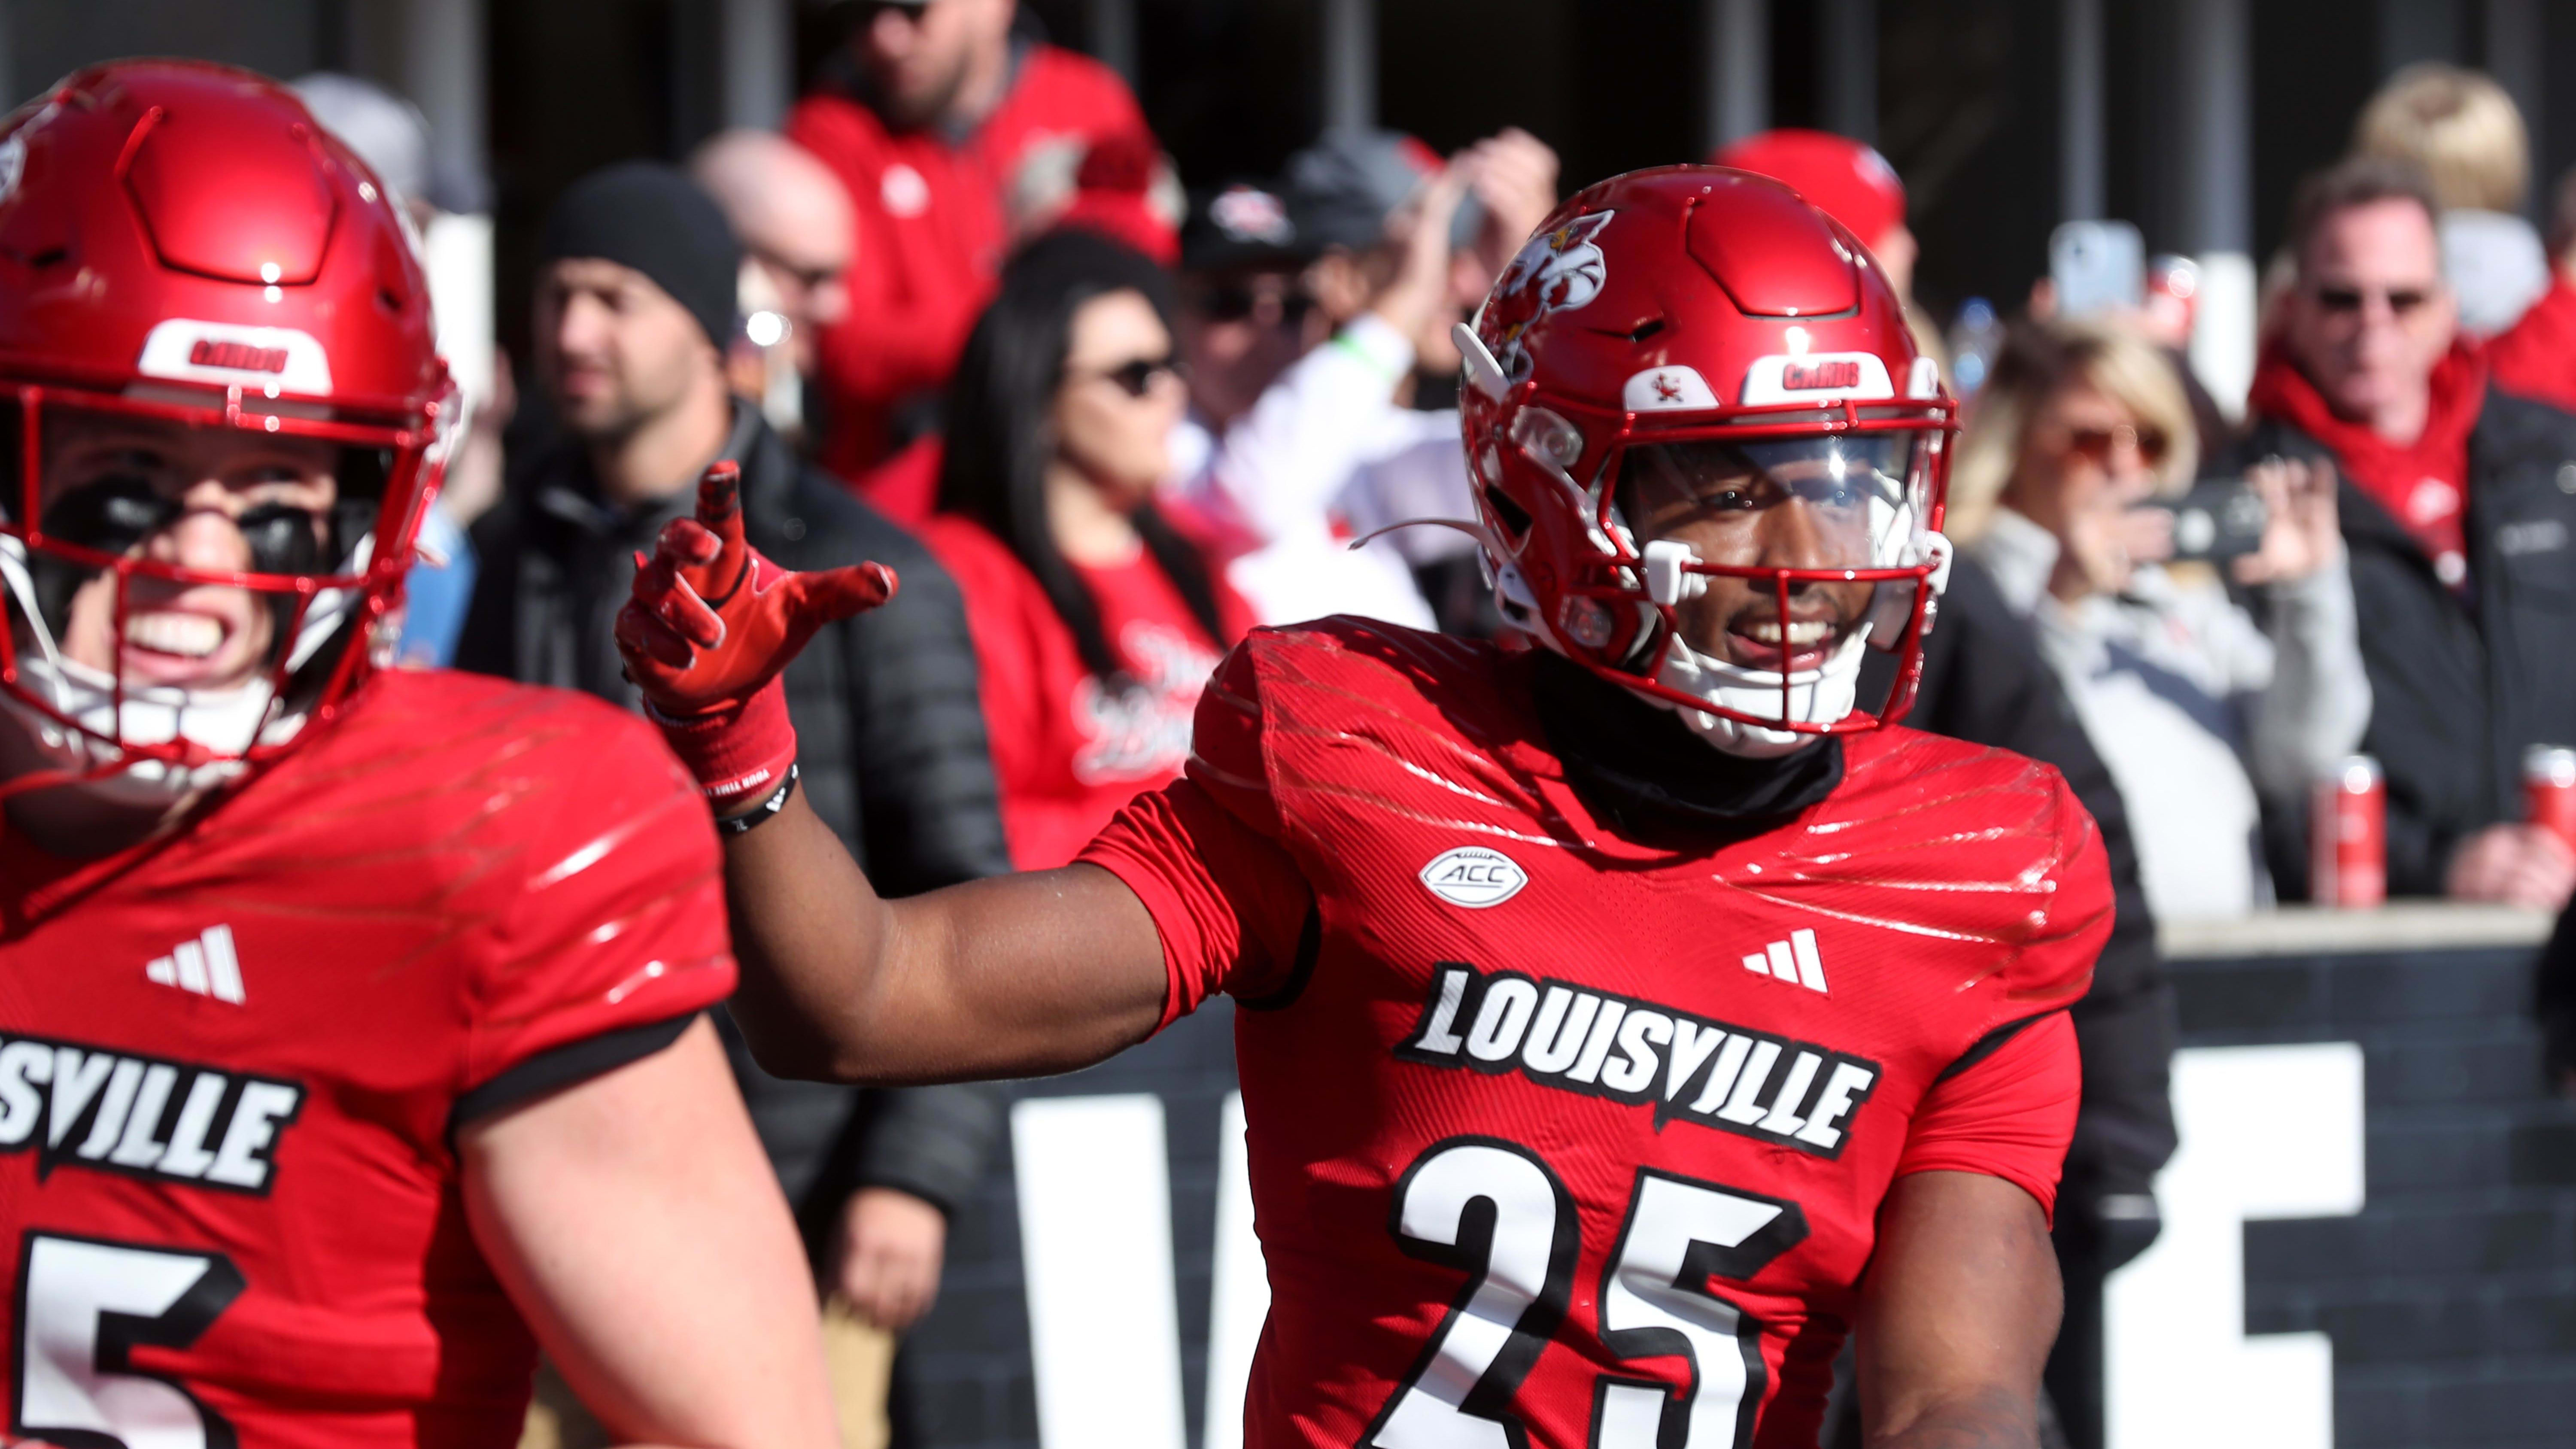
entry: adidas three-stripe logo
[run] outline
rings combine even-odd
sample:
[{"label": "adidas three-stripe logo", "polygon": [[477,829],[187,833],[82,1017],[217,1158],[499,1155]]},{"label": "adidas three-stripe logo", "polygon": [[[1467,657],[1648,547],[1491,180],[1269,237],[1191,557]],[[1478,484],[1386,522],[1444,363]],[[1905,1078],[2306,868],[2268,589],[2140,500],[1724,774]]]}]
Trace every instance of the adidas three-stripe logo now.
[{"label": "adidas three-stripe logo", "polygon": [[1801,928],[1792,932],[1787,940],[1770,942],[1763,953],[1747,953],[1741,958],[1744,968],[1757,974],[1769,975],[1826,994],[1827,988],[1815,935],[1811,929]]},{"label": "adidas three-stripe logo", "polygon": [[168,956],[153,960],[145,967],[148,980],[237,1005],[245,1002],[244,985],[230,927],[220,924],[205,929],[196,939],[178,944]]}]

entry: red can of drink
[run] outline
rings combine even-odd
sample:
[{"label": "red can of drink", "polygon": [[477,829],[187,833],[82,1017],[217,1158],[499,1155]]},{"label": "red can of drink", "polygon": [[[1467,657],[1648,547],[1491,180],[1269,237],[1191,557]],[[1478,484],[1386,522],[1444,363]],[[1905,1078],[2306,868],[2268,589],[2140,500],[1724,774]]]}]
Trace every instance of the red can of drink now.
[{"label": "red can of drink", "polygon": [[2386,890],[2385,784],[2379,763],[2368,755],[2350,755],[2316,784],[2311,825],[2311,895],[2318,904],[2346,908],[2376,907],[2384,902]]},{"label": "red can of drink", "polygon": [[2562,746],[2535,745],[2525,751],[2524,766],[2528,820],[2556,834],[2572,850],[2576,850],[2576,750]]}]

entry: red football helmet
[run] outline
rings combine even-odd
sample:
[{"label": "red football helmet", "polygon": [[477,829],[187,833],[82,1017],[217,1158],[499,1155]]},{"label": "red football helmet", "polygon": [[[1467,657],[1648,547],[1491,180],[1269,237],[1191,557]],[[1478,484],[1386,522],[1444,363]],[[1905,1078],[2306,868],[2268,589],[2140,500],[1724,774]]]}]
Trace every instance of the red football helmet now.
[{"label": "red football helmet", "polygon": [[[0,564],[0,710],[25,726],[48,767],[0,781],[0,793],[73,780],[150,800],[240,771],[336,713],[373,666],[377,630],[395,604],[457,420],[456,394],[436,350],[427,286],[407,222],[369,171],[283,88],[250,72],[179,60],[113,62],[76,73],[0,124],[0,383],[15,393],[0,421]],[[121,461],[64,483],[60,455],[100,432],[169,440],[168,454],[196,458],[263,438],[329,462],[330,488],[281,522],[276,507],[238,516],[252,571],[209,571],[177,565],[165,540],[192,508],[174,500],[202,474],[173,472],[194,463]],[[151,615],[186,590],[212,588],[258,605],[266,655],[219,688],[172,684],[131,666],[139,636],[181,658],[213,647],[193,621]],[[113,632],[81,662],[65,637],[76,593],[94,620],[103,590],[112,593]],[[149,628],[132,632],[139,597]]]},{"label": "red football helmet", "polygon": [[[1507,620],[1597,674],[1667,706],[1719,746],[1750,754],[1782,754],[1815,736],[1894,723],[1910,705],[1921,666],[1921,637],[1946,574],[1949,546],[1938,536],[1956,410],[1931,359],[1917,353],[1896,295],[1856,237],[1783,186],[1747,173],[1698,165],[1630,172],[1587,189],[1558,209],[1499,278],[1471,329],[1458,330],[1466,365],[1462,420],[1489,563]],[[1679,539],[1641,543],[1622,507],[1623,485],[1650,479],[1708,507],[1783,510],[1799,543],[1715,559]],[[1680,637],[1678,608],[1716,579],[1747,580],[1746,643],[1737,659],[1702,656]],[[1900,655],[1895,691],[1878,718],[1853,712],[1863,642]],[[1832,624],[1798,617],[1818,585],[1874,584],[1864,615]]]}]

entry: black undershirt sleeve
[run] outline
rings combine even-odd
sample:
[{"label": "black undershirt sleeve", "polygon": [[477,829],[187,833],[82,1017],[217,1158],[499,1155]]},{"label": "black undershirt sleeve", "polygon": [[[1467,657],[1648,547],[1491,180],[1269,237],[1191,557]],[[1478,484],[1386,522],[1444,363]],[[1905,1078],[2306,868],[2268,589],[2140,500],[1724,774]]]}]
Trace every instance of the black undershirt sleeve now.
[{"label": "black undershirt sleeve", "polygon": [[704,1012],[694,1011],[665,1020],[615,1029],[564,1044],[526,1058],[457,1098],[449,1113],[448,1130],[450,1137],[470,1123],[550,1092],[578,1084],[656,1054],[672,1045]]}]

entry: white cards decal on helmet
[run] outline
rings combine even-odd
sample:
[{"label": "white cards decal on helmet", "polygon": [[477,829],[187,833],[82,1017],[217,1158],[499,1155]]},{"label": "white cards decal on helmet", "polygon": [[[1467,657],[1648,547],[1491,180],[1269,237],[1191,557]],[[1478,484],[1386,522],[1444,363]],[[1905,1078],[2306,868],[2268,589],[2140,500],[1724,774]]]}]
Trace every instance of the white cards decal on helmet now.
[{"label": "white cards decal on helmet", "polygon": [[1744,405],[1894,399],[1895,391],[1883,359],[1871,352],[1769,355],[1756,359],[1746,374],[1741,400]]},{"label": "white cards decal on helmet", "polygon": [[333,389],[326,351],[318,339],[301,330],[175,318],[158,323],[147,337],[136,370],[145,376],[225,386],[238,385],[269,391],[327,397]]},{"label": "white cards decal on helmet", "polygon": [[1496,906],[1516,895],[1528,882],[1525,871],[1500,851],[1465,845],[1440,854],[1425,866],[1418,877],[1432,893],[1453,904],[1474,910]]},{"label": "white cards decal on helmet", "polygon": [[1918,356],[1911,365],[1906,395],[1910,400],[1933,400],[1938,397],[1940,381],[1939,364],[1930,356]]},{"label": "white cards decal on helmet", "polygon": [[1669,366],[1639,372],[1628,378],[1623,391],[1623,406],[1630,412],[1707,409],[1720,406],[1713,392],[1698,372],[1690,367]]}]

